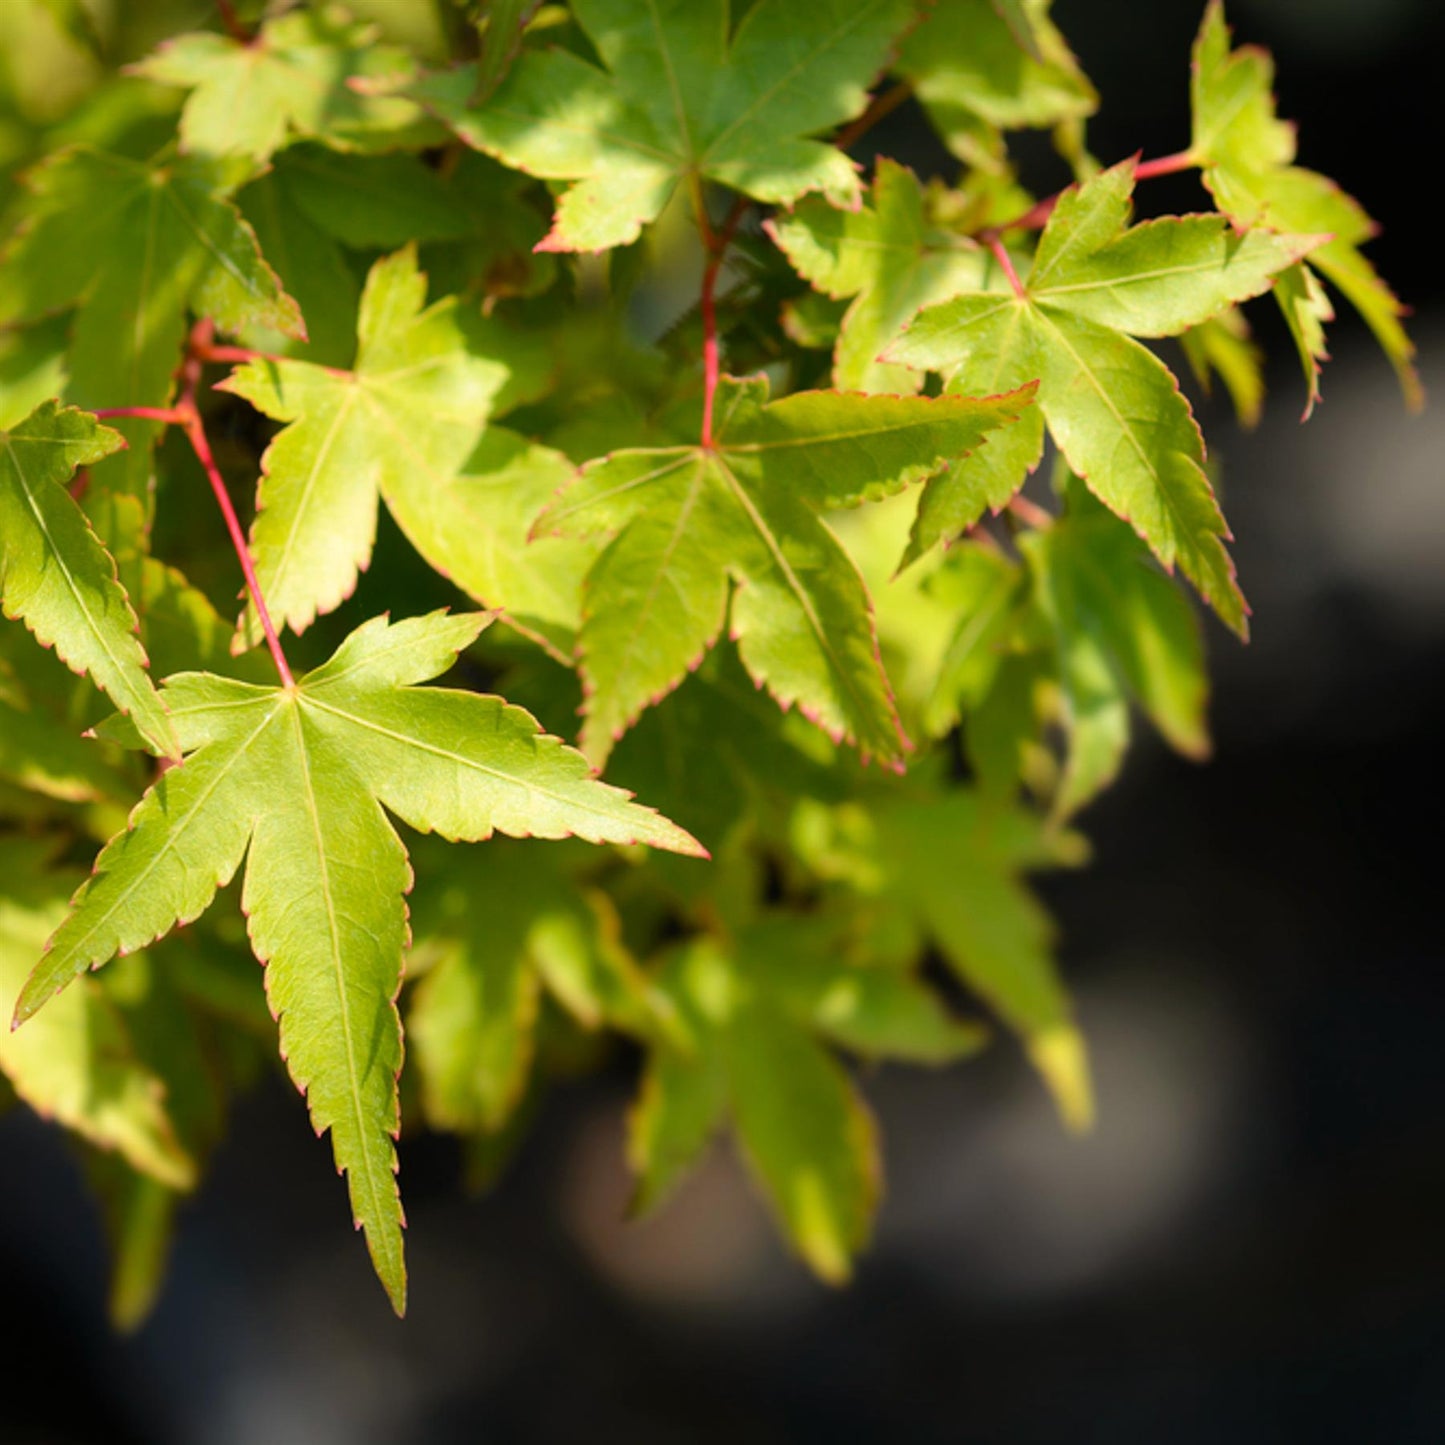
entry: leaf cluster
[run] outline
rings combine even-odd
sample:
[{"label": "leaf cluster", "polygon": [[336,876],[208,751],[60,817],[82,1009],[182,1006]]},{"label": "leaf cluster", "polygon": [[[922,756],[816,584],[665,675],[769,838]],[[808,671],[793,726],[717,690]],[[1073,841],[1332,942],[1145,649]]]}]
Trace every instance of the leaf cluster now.
[{"label": "leaf cluster", "polygon": [[[477,1183],[494,1178],[551,1086],[617,1057],[638,1076],[627,1145],[639,1210],[659,1206],[718,1132],[730,1131],[785,1237],[824,1280],[846,1278],[878,1208],[883,1152],[858,1065],[946,1066],[1011,1033],[1074,1128],[1093,1117],[1088,1060],[1031,874],[1086,860],[1076,815],[1121,772],[1136,712],[1186,757],[1209,751],[1200,602],[1243,637],[1249,616],[1201,427],[1178,373],[1223,380],[1245,425],[1259,415],[1262,360],[1241,307],[1270,295],[1284,311],[1314,403],[1333,286],[1372,326],[1413,403],[1419,396],[1400,305],[1361,252],[1374,223],[1329,180],[1297,166],[1295,132],[1275,117],[1269,57],[1233,47],[1220,4],[1210,0],[1193,56],[1191,141],[1175,157],[1101,165],[1086,143],[1098,97],[1041,0],[584,0],[420,6],[415,25],[388,32],[329,2],[222,8],[225,25],[196,30],[168,4],[85,7],[16,0],[16,25],[56,53],[72,87],[59,107],[4,72],[0,139],[17,173],[0,200],[0,976],[18,1028],[0,1039],[0,1066],[17,1098],[70,1130],[113,1229],[116,1319],[137,1322],[158,1290],[170,1224],[224,1130],[227,1103],[267,1068],[285,1068],[332,1149],[377,1273],[398,1313],[407,1298],[396,1140],[424,1127],[461,1136]],[[849,147],[900,104],[936,131],[952,161],[927,179],[883,156],[865,176]],[[1134,216],[1152,175],[1188,169],[1204,181],[1197,214]],[[1014,160],[1020,130],[1051,133],[1062,190],[1042,197]]]}]

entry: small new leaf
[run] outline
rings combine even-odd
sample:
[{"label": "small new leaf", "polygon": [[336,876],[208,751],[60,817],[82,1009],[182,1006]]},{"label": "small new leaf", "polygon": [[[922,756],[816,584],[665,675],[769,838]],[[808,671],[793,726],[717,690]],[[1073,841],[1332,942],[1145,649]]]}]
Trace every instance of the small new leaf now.
[{"label": "small new leaf", "polygon": [[793,266],[814,288],[835,299],[854,298],[843,319],[834,358],[833,383],[841,389],[906,394],[920,390],[924,377],[905,366],[880,362],[879,356],[919,309],[982,283],[986,268],[986,252],[931,224],[925,212],[925,196],[915,176],[905,167],[885,158],[880,160],[869,203],[854,211],[842,211],[818,198],[806,198],[791,215],[782,215],[770,224],[773,235]]},{"label": "small new leaf", "polygon": [[164,688],[187,760],[158,779],[137,806],[127,830],[109,842],[19,997],[15,1021],[24,1021],[77,975],[199,916],[247,857],[242,905],[280,1031],[280,1050],[320,1132],[328,1130],[374,1263],[398,1313],[405,1303],[401,1208],[395,1180],[401,1029],[395,1006],[407,936],[405,896],[412,882],[406,852],[382,806],[411,826],[452,839],[481,840],[497,831],[520,836],[650,844],[688,854],[702,851],[686,833],[592,777],[584,758],[543,734],[529,715],[495,697],[414,686],[444,671],[489,619],[435,615],[392,624],[376,618],[353,633],[327,663],[293,687],[263,687],[199,673],[177,675]]}]

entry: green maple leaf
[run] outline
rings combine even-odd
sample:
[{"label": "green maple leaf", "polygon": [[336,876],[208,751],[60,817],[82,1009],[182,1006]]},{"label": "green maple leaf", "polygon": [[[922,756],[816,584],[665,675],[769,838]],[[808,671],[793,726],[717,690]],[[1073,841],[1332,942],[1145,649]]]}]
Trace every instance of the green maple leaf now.
[{"label": "green maple leaf", "polygon": [[86,413],[48,401],[0,437],[0,602],[7,617],[20,617],[43,645],[55,647],[58,656],[75,672],[88,675],[132,720],[148,744],[161,754],[179,758],[175,734],[162,703],[147,674],[147,659],[136,633],[136,617],[116,575],[116,564],[64,486],[78,467],[94,464],[119,449],[123,439]]},{"label": "green maple leaf", "polygon": [[575,468],[565,456],[502,427],[490,427],[456,475],[427,486],[410,485],[387,493],[390,509],[408,538],[433,567],[486,607],[500,610],[505,621],[570,666],[582,612],[582,581],[599,548],[592,540],[547,536],[528,541],[533,522],[546,505],[571,479]]},{"label": "green maple leaf", "polygon": [[1027,386],[1000,398],[906,398],[803,391],[768,404],[766,380],[726,381],[717,393],[715,444],[620,451],[585,466],[565,493],[537,522],[536,533],[616,533],[589,571],[578,648],[587,694],[583,749],[599,763],[642,710],[672,690],[715,643],[729,610],[730,578],[738,584],[731,601],[731,629],[748,672],[786,707],[795,704],[822,727],[883,761],[900,761],[906,745],[879,660],[866,591],[860,577],[818,512],[879,498],[929,476],[1028,409],[1032,393]]},{"label": "green maple leaf", "polygon": [[907,394],[920,390],[924,377],[904,365],[884,363],[877,358],[920,308],[982,284],[987,257],[977,246],[931,224],[925,210],[925,194],[911,170],[880,157],[869,203],[854,211],[841,211],[819,199],[807,198],[789,215],[782,215],[767,224],[794,268],[815,288],[833,299],[854,298],[844,316],[834,356],[833,384],[844,389]]},{"label": "green maple leaf", "polygon": [[[181,1143],[166,1105],[166,1090],[138,1053],[119,1008],[100,979],[86,979],[26,1031],[0,1033],[0,1071],[26,1103],[99,1147],[119,1153],[132,1167],[172,1188],[188,1189],[195,1183],[196,1165]],[[45,939],[65,919],[65,899],[80,881],[75,872],[54,866],[61,841],[0,838],[0,994],[6,1001],[16,998]]]},{"label": "green maple leaf", "polygon": [[1023,1039],[1029,1056],[1052,1091],[1062,1116],[1072,1127],[1087,1127],[1094,1112],[1086,1052],[1053,958],[1054,924],[1022,880],[1027,869],[1080,863],[1086,848],[1079,836],[1051,828],[1027,811],[985,801],[971,791],[955,790],[927,800],[893,799],[868,811],[856,803],[831,811],[806,803],[800,808],[794,834],[801,854],[822,876],[839,880],[895,912],[936,945],[962,982],[985,1000]]},{"label": "green maple leaf", "polygon": [[137,806],[127,830],[109,842],[19,997],[16,1022],[26,1019],[77,975],[199,916],[248,855],[242,902],[254,951],[266,966],[267,994],[280,1026],[280,1049],[320,1132],[328,1130],[378,1273],[399,1312],[405,1301],[400,1202],[394,1178],[401,1029],[395,1006],[407,933],[405,894],[412,883],[407,854],[382,806],[416,829],[473,841],[493,834],[647,843],[684,852],[700,851],[688,834],[593,778],[583,758],[538,731],[532,717],[498,698],[412,685],[443,672],[489,619],[435,615],[389,625],[378,618],[354,632],[326,664],[291,687],[263,687],[200,673],[173,676],[164,688],[187,760],[158,779]]},{"label": "green maple leaf", "polygon": [[619,922],[605,894],[585,886],[576,875],[578,859],[565,848],[493,844],[484,862],[427,871],[428,887],[418,902],[415,925],[418,952],[429,952],[431,963],[411,996],[406,1028],[420,1078],[424,1112],[431,1126],[464,1133],[499,1133],[524,1098],[536,1053],[538,1016],[545,992],[584,1029],[595,1030],[610,1022],[632,1033],[653,1031],[649,984],[621,942]]},{"label": "green maple leaf", "polygon": [[750,820],[786,818],[796,794],[832,800],[842,796],[847,786],[834,766],[831,746],[810,726],[777,710],[750,680],[732,646],[723,644],[660,706],[649,710],[625,736],[608,762],[609,777],[641,795],[658,799],[656,804],[716,852],[734,838],[751,838]]},{"label": "green maple leaf", "polygon": [[[413,246],[374,264],[361,301],[356,368],[346,371],[301,361],[257,361],[240,366],[223,385],[267,415],[289,423],[266,449],[250,545],[262,591],[274,621],[300,632],[350,595],[374,545],[378,501],[450,486],[473,451],[510,370],[501,358],[479,354],[453,296],[425,307],[426,278],[418,269]],[[244,649],[261,641],[259,622],[248,605],[236,643]]]},{"label": "green maple leaf", "polygon": [[472,65],[428,78],[415,92],[462,140],[512,167],[549,180],[571,182],[558,201],[555,225],[543,248],[594,251],[631,243],[659,215],[683,177],[713,180],[766,203],[785,204],[816,190],[840,205],[856,205],[862,193],[853,164],[840,150],[815,138],[855,116],[866,106],[868,87],[887,63],[892,45],[918,12],[914,0],[821,0],[801,8],[781,0],[758,0],[731,31],[728,0],[577,0],[571,9],[607,68],[606,72],[561,49],[524,52],[501,87],[479,108],[470,107],[479,79]]},{"label": "green maple leaf", "polygon": [[1093,114],[1099,98],[1048,15],[1049,0],[951,0],[934,8],[902,45],[897,71],[908,79],[946,144],[961,158],[973,162],[995,149],[989,128],[1009,129],[1050,127]]},{"label": "green maple leaf", "polygon": [[[1261,419],[1264,399],[1263,352],[1253,339],[1249,326],[1242,313],[1231,308],[1182,333],[1180,340],[1191,369],[1206,394],[1210,394],[1215,375],[1222,380],[1234,405],[1240,426],[1251,431]],[[1283,303],[1283,290],[1290,272],[1285,272],[1277,282],[1276,295]]]},{"label": "green maple leaf", "polygon": [[505,78],[521,52],[523,34],[541,6],[542,0],[484,0],[482,15],[481,51],[477,64],[478,79],[477,100],[485,100]]},{"label": "green maple leaf", "polygon": [[[172,396],[189,312],[211,317],[225,333],[260,325],[299,339],[306,335],[300,312],[260,253],[254,233],[225,194],[246,178],[246,167],[170,157],[144,162],[79,146],[55,152],[27,175],[30,194],[21,205],[22,223],[0,260],[0,322],[25,321],[73,306],[77,308],[65,364],[70,378],[65,399],[92,409],[166,405]],[[117,489],[142,494],[150,474],[149,445],[158,430],[154,423],[124,419],[116,424],[132,445],[126,456],[107,466]]]},{"label": "green maple leaf", "polygon": [[[947,372],[952,386],[978,393],[1039,377],[1039,411],[1073,470],[1105,504],[1132,524],[1167,568],[1178,565],[1227,624],[1245,635],[1247,610],[1223,541],[1229,534],[1203,469],[1203,438],[1170,370],[1134,338],[1173,336],[1266,289],[1317,239],[1281,237],[1260,229],[1236,236],[1220,216],[1166,217],[1127,228],[1134,177],[1128,161],[1063,194],[1040,239],[1037,253],[1018,290],[974,291],[925,310],[890,351],[890,357]],[[994,470],[943,477],[933,483],[920,508],[920,524],[941,510],[953,522],[976,519],[993,500],[976,476],[1000,492],[1017,487],[1041,455],[1042,425],[1031,419],[1032,433],[1005,435],[1004,448],[983,458]],[[910,557],[934,534],[917,529]]]},{"label": "green maple leaf", "polygon": [[698,938],[671,955],[656,983],[676,1009],[682,1037],[653,1047],[630,1123],[629,1155],[638,1180],[635,1208],[649,1211],[665,1198],[729,1116],[746,1160],[794,1247],[820,1276],[835,1283],[848,1278],[853,1257],[866,1241],[879,1193],[880,1169],[874,1124],[849,1077],[826,1045],[835,1044],[868,1058],[896,1058],[937,1065],[974,1053],[986,1037],[979,1027],[952,1019],[935,994],[904,969],[861,962],[851,955],[839,920],[777,914],[752,923],[731,940]]},{"label": "green maple leaf", "polygon": [[1068,742],[1067,762],[1052,804],[1057,818],[1070,816],[1114,780],[1129,743],[1128,700],[1133,697],[1172,747],[1185,756],[1202,760],[1211,749],[1205,717],[1207,693],[1202,644],[1195,616],[1176,585],[1156,570],[1139,540],[1076,483],[1071,486],[1070,514],[1047,529],[1020,539],[1034,578],[1035,594],[1053,641]]},{"label": "green maple leaf", "polygon": [[1359,249],[1378,229],[1361,205],[1325,176],[1294,165],[1296,142],[1294,127],[1277,119],[1273,94],[1273,63],[1268,53],[1254,46],[1232,51],[1222,0],[1210,0],[1194,49],[1192,87],[1193,135],[1191,150],[1221,211],[1242,227],[1264,223],[1283,231],[1320,234],[1327,237],[1310,255],[1280,299],[1303,362],[1309,392],[1306,415],[1318,397],[1319,364],[1325,357],[1322,325],[1333,313],[1310,269],[1315,268],[1337,286],[1365,320],[1397,372],[1407,403],[1414,409],[1423,404],[1423,392],[1414,363],[1415,348],[1401,324],[1405,309]]},{"label": "green maple leaf", "polygon": [[155,53],[130,68],[132,74],[190,91],[180,118],[181,147],[188,153],[219,156],[244,155],[263,162],[294,137],[318,137],[337,147],[363,146],[372,140],[393,146],[425,118],[414,104],[400,97],[359,91],[352,81],[380,81],[411,71],[411,57],[401,48],[376,43],[377,27],[354,22],[339,5],[299,9],[267,21],[250,42],[210,32],[186,33],[164,42]]}]

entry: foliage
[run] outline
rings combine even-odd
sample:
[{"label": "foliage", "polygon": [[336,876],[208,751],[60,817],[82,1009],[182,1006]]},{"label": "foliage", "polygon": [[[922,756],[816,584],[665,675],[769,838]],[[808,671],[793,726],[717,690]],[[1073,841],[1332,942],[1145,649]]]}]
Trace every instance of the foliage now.
[{"label": "foliage", "polygon": [[[584,0],[421,6],[219,4],[214,28],[184,31],[180,6],[18,0],[4,34],[56,58],[60,100],[0,75],[0,145],[10,160],[0,282],[0,974],[18,1026],[0,1052],[15,1097],[69,1129],[101,1198],[117,1253],[113,1312],[133,1324],[155,1299],[177,1202],[200,1181],[230,1101],[279,1056],[332,1147],[377,1271],[398,1313],[407,1297],[395,1139],[423,1127],[461,1135],[489,1173],[516,1144],[539,1098],[581,1058],[640,1060],[628,1149],[640,1210],[659,1206],[720,1129],[730,1128],[784,1234],[823,1279],[846,1279],[878,1207],[882,1146],[850,1061],[948,1065],[986,1044],[985,1013],[1016,1034],[1072,1127],[1092,1118],[1088,1060],[1029,873],[1085,861],[1074,818],[1123,767],[1134,707],[1186,757],[1209,752],[1199,599],[1242,637],[1248,613],[1199,426],[1175,368],[1223,380],[1245,425],[1259,415],[1262,360],[1239,306],[1272,294],[1297,344],[1314,404],[1333,285],[1375,331],[1413,405],[1420,397],[1399,305],[1360,250],[1374,223],[1329,180],[1295,165],[1295,131],[1275,117],[1269,57],[1232,44],[1218,0],[1209,3],[1193,57],[1193,139],[1178,155],[1101,166],[1085,143],[1098,97],[1041,0]],[[927,180],[883,156],[866,178],[848,150],[900,104],[934,127],[956,164]],[[1134,222],[1135,194],[1157,175],[1197,170],[1213,207]],[[1067,187],[1038,200],[1013,163],[1013,132],[1051,129]]]}]

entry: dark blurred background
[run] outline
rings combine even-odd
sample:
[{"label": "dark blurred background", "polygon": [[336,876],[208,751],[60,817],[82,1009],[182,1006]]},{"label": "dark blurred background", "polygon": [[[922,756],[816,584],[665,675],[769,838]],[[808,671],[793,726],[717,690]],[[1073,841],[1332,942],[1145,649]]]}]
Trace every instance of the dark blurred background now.
[{"label": "dark blurred background", "polygon": [[[888,1189],[877,1240],[849,1290],[821,1288],[782,1252],[725,1147],[654,1223],[624,1227],[620,1122],[630,1083],[627,1068],[553,1097],[513,1172],[489,1198],[467,1200],[451,1147],[428,1139],[404,1146],[413,1306],[404,1326],[393,1319],[344,1220],[344,1195],[290,1088],[275,1080],[241,1108],[207,1183],[184,1217],[169,1284],[153,1320],[132,1339],[114,1338],[104,1320],[105,1264],[98,1223],[67,1153],[52,1130],[19,1111],[0,1119],[0,1440],[340,1445],[467,1441],[800,1442],[1437,1442],[1445,1439],[1445,1080],[1438,829],[1445,692],[1445,418],[1406,416],[1387,365],[1349,316],[1335,326],[1323,408],[1301,430],[1302,383],[1275,335],[1272,404],[1258,433],[1242,435],[1218,404],[1207,412],[1256,631],[1247,650],[1211,629],[1216,757],[1199,769],[1142,739],[1123,782],[1085,816],[1095,866],[1047,887],[1097,1067],[1101,1124],[1083,1141],[1065,1136],[1013,1048],[939,1076],[885,1069],[867,1081],[887,1145]],[[1410,304],[1428,388],[1445,395],[1438,228],[1428,220],[1440,166],[1445,10],[1436,0],[1231,0],[1236,33],[1277,51],[1281,112],[1301,122],[1302,160],[1335,176],[1386,225],[1370,254]],[[1105,97],[1090,142],[1104,160],[1187,144],[1187,54],[1200,6],[1193,0],[1058,0],[1056,15]],[[884,151],[918,144],[906,111],[877,137]],[[1163,201],[1198,203],[1186,178]]]}]

